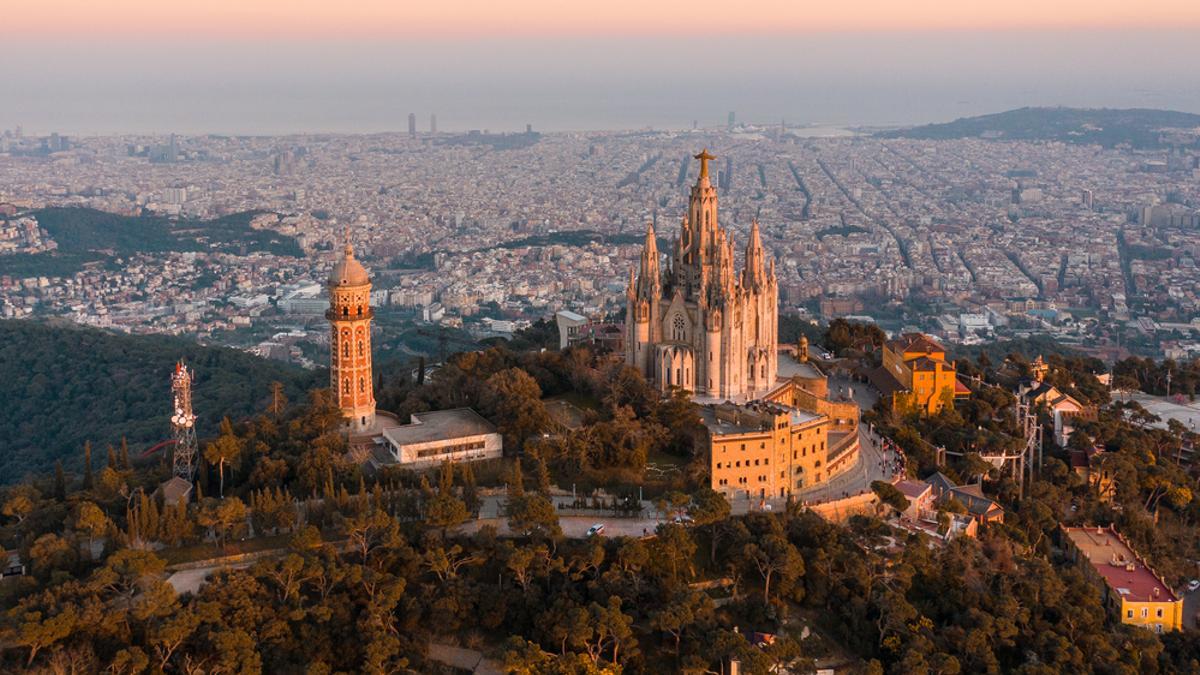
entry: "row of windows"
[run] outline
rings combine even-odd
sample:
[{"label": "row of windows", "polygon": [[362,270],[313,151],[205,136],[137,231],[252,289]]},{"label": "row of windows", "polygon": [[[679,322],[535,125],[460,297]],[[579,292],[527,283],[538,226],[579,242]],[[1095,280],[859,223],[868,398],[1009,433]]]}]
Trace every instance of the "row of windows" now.
[{"label": "row of windows", "polygon": [[[732,464],[725,464],[724,468],[741,468],[743,464],[739,459]],[[761,460],[763,465],[769,465],[769,458]],[[760,459],[756,459],[753,462],[754,467],[760,465]],[[723,468],[722,462],[716,462],[716,468],[719,469]],[[746,460],[746,465],[747,467],[751,466],[750,460]]]},{"label": "row of windows", "polygon": [[461,443],[420,450],[416,453],[418,458],[424,458],[438,455],[449,454],[473,450],[483,449],[486,445],[485,441],[473,441],[471,442]]},{"label": "row of windows", "polygon": [[[737,483],[744,485],[749,483],[748,478],[744,476],[741,476],[736,479]],[[768,477],[765,475],[759,475],[757,478],[758,482],[763,483],[768,482]],[[718,479],[718,486],[725,486],[729,483],[728,479]]]},{"label": "row of windows", "polygon": [[[343,358],[349,358],[351,355],[351,340],[346,340],[342,342],[342,347],[341,349]],[[365,345],[364,341],[360,339],[357,344],[357,353],[359,357],[365,357],[366,353]],[[336,358],[337,350],[336,345],[332,350]]]},{"label": "row of windows", "polygon": [[[1156,610],[1156,618],[1164,618],[1164,611],[1161,607]],[[1148,618],[1148,608],[1141,608],[1141,618]],[[1134,618],[1134,609],[1127,609],[1127,618],[1130,619]]]},{"label": "row of windows", "polygon": [[[352,392],[352,378],[347,377],[343,380],[342,393],[349,396]],[[358,383],[358,389],[361,394],[366,392],[365,378],[359,376]]]}]

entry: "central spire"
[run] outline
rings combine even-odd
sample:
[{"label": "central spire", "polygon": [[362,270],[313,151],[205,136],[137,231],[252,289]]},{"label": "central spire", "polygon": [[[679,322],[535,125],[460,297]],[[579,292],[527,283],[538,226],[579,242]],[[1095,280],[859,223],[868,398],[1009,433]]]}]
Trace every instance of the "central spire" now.
[{"label": "central spire", "polygon": [[702,152],[694,156],[694,159],[700,160],[701,164],[699,178],[702,179],[709,177],[708,165],[708,161],[717,159],[716,157],[708,152],[706,147]]}]

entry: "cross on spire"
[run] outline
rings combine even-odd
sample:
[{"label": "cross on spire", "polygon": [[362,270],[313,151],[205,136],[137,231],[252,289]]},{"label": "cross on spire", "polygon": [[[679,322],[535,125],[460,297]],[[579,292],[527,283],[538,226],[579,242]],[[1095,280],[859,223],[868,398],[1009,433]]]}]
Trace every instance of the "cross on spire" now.
[{"label": "cross on spire", "polygon": [[702,179],[709,176],[708,167],[708,161],[717,159],[716,157],[708,152],[706,147],[702,152],[694,156],[694,158],[700,160],[701,164],[700,173],[699,177]]}]

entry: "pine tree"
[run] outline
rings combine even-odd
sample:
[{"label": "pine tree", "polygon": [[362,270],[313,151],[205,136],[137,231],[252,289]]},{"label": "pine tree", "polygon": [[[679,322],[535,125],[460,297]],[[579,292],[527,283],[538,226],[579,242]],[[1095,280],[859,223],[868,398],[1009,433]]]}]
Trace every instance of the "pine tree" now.
[{"label": "pine tree", "polygon": [[66,500],[66,483],[64,471],[61,459],[56,461],[55,468],[55,499],[62,502]]},{"label": "pine tree", "polygon": [[90,490],[93,486],[94,479],[93,474],[91,445],[90,441],[86,441],[84,447],[84,454],[85,472],[83,482],[83,489]]}]

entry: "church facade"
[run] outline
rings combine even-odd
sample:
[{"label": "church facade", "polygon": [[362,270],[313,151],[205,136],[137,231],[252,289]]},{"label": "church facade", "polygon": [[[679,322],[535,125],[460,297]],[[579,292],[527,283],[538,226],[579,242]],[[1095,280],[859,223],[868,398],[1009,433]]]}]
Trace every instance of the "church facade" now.
[{"label": "church facade", "polygon": [[690,194],[689,206],[664,269],[653,225],[648,228],[639,267],[630,271],[627,298],[625,356],[628,363],[664,391],[676,386],[697,395],[718,398],[751,398],[763,395],[776,386],[778,291],[774,262],[768,262],[761,243],[757,220],[752,222],[741,273],[735,271],[733,238],[719,225],[717,192],[710,182],[708,162],[716,158],[705,150],[694,157],[700,161],[699,177]]}]

